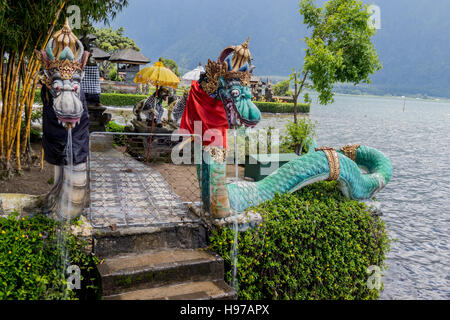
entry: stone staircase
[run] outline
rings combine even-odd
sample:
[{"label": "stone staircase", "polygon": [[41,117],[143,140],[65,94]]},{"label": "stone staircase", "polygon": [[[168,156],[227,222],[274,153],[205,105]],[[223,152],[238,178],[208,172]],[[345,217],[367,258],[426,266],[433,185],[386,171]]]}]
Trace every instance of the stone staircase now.
[{"label": "stone staircase", "polygon": [[89,219],[93,228],[93,252],[104,261],[97,266],[100,275],[103,299],[141,300],[154,299],[237,299],[237,293],[224,282],[224,265],[221,257],[213,253],[205,251],[206,243],[206,230],[200,218],[185,206],[158,171],[113,148],[114,136],[97,133],[90,136],[89,180],[90,184]]},{"label": "stone staircase", "polygon": [[101,278],[102,295],[104,300],[177,300],[237,299],[236,291],[224,282],[224,267],[223,260],[219,255],[205,250],[205,233],[203,227],[198,224],[187,224],[179,226],[171,226],[156,228],[128,228],[113,230],[98,230],[94,237],[94,252],[104,260],[98,267]]}]

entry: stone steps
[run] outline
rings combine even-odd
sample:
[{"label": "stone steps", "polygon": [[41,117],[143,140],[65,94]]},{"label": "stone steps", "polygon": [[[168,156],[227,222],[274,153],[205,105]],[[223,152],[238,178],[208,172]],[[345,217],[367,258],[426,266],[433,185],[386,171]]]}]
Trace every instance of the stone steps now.
[{"label": "stone steps", "polygon": [[102,290],[104,296],[108,296],[122,293],[131,290],[137,290],[154,288],[186,282],[217,280],[222,280],[224,276],[224,270],[222,258],[216,254],[202,250],[188,249],[171,249],[167,250],[129,255],[110,258],[105,259],[103,263],[97,266],[102,279]]},{"label": "stone steps", "polygon": [[222,280],[217,280],[215,281],[201,281],[178,284],[162,287],[147,289],[133,291],[117,295],[102,297],[106,300],[233,300],[237,299],[237,293]]},{"label": "stone steps", "polygon": [[201,248],[206,246],[206,232],[203,226],[197,223],[187,223],[177,226],[119,228],[112,230],[111,228],[95,229],[93,236],[93,249],[95,254],[100,257],[105,258],[113,257],[126,254],[136,254],[151,251],[160,251],[168,249],[194,249]]},{"label": "stone steps", "polygon": [[97,229],[94,233],[94,241],[93,246],[95,254],[104,260],[97,266],[101,279],[102,297],[106,300],[143,300],[154,299],[158,300],[185,299],[237,299],[236,291],[224,282],[224,266],[223,259],[218,255],[203,249],[206,245],[206,231],[201,224],[188,223],[179,226],[129,228],[105,229]]}]

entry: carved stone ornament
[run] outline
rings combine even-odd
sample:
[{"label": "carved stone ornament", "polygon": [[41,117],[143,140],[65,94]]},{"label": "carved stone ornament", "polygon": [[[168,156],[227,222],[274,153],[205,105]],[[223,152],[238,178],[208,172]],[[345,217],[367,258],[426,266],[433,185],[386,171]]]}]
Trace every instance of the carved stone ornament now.
[{"label": "carved stone ornament", "polygon": [[330,170],[330,173],[328,178],[327,181],[331,181],[336,180],[339,178],[340,172],[340,164],[338,155],[335,149],[330,147],[325,146],[320,148],[316,148],[315,151],[323,151],[325,154],[327,158]]}]

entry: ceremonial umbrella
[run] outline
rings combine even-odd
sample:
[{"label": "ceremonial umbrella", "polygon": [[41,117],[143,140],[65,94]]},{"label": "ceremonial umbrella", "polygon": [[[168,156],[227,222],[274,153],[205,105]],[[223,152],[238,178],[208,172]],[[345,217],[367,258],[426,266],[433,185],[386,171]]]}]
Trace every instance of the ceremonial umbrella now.
[{"label": "ceremonial umbrella", "polygon": [[150,83],[156,86],[157,89],[160,86],[168,86],[176,89],[180,81],[178,77],[170,69],[165,67],[161,61],[157,61],[153,66],[147,67],[144,68],[137,73],[134,79],[134,83]]},{"label": "ceremonial umbrella", "polygon": [[205,70],[200,63],[196,68],[188,72],[182,76],[182,79],[185,80],[195,80],[195,81],[199,80],[200,76],[203,71],[204,74]]},{"label": "ceremonial umbrella", "polygon": [[[153,110],[157,109],[156,108],[156,101],[158,97],[158,86],[168,86],[176,89],[180,81],[178,77],[170,69],[165,67],[161,60],[159,60],[152,66],[144,68],[137,73],[133,81],[136,83],[150,83],[156,86],[156,95],[154,101],[154,106]],[[147,149],[147,153],[146,160],[148,162],[149,155],[152,136],[150,134],[149,140],[149,144]],[[153,133],[154,121],[154,111],[153,112],[151,130],[150,132]]]}]

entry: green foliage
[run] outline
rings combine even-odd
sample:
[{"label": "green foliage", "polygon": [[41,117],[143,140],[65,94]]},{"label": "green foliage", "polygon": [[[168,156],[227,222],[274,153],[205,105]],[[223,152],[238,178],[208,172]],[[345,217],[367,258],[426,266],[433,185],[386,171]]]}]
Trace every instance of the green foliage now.
[{"label": "green foliage", "polygon": [[[101,103],[106,106],[134,106],[140,101],[147,98],[149,96],[145,95],[126,94],[118,93],[101,93]],[[272,102],[252,101],[259,109],[261,112],[276,113],[293,113],[293,103],[276,102]],[[297,103],[297,112],[302,113],[310,113],[310,101],[307,103]],[[36,89],[35,100],[36,103],[41,103],[40,91]],[[178,97],[183,95],[183,89],[177,89],[177,93]],[[152,87],[149,91],[149,95],[153,94],[156,89]]]},{"label": "green foliage", "polygon": [[305,104],[309,104],[313,101],[312,100],[307,92],[304,94],[304,99],[303,99]]},{"label": "green foliage", "polygon": [[289,122],[286,126],[286,135],[282,136],[281,141],[280,147],[281,151],[287,153],[294,152],[299,155],[301,155],[303,150],[303,152],[308,152],[307,146],[311,142],[315,135],[316,120],[315,122],[308,118],[301,118],[294,122]]},{"label": "green foliage", "polygon": [[109,53],[114,53],[114,52],[122,49],[131,48],[137,51],[140,51],[140,48],[136,45],[135,41],[128,37],[124,36],[124,27],[119,27],[116,31],[111,27],[107,28],[94,28],[93,33],[97,38],[94,42],[95,46]]},{"label": "green foliage", "polygon": [[42,104],[41,94],[41,90],[40,89],[36,89],[35,92],[34,103],[41,104]]},{"label": "green foliage", "polygon": [[[110,121],[105,127],[106,131],[109,132],[125,132],[125,126],[119,124],[113,121]],[[126,145],[126,136],[122,135],[114,135],[113,140],[115,145],[118,146],[122,146]]]},{"label": "green foliage", "polygon": [[106,106],[134,106],[140,101],[148,97],[145,95],[123,94],[119,93],[102,93],[100,97],[101,103]]},{"label": "green foliage", "polygon": [[[34,52],[35,47],[40,48],[60,6],[61,1],[46,0],[36,1],[13,1],[9,0],[0,2],[0,43],[7,53],[15,53],[25,47],[25,43],[27,43],[25,56],[27,57]],[[114,18],[117,11],[119,11],[128,4],[127,0],[104,0],[96,1],[72,0],[67,2],[61,13],[57,24],[53,31],[59,30],[64,23],[65,19],[70,14],[66,14],[66,9],[71,5],[76,5],[80,8],[81,20],[83,22],[81,26],[82,30],[86,30],[91,22],[99,22],[108,23],[109,20]]]},{"label": "green foliage", "polygon": [[[30,126],[30,134],[29,139],[30,137],[30,142],[37,142],[41,140],[42,135],[42,131],[34,128]],[[42,111],[40,110],[33,110],[31,114],[31,120],[32,122],[41,121],[42,119]],[[22,138],[25,133],[26,124],[26,120],[22,118],[21,125],[21,134]]]},{"label": "green foliage", "polygon": [[[345,198],[337,188],[337,182],[322,182],[308,186],[293,194],[276,195],[274,199],[266,202],[256,209],[262,216],[265,222],[254,228],[238,234],[238,247],[237,274],[239,285],[239,299],[289,299],[296,300],[319,299],[376,299],[380,293],[375,289],[368,289],[367,284],[368,277],[367,268],[372,265],[379,266],[382,270],[386,267],[384,261],[390,246],[390,240],[386,232],[384,222],[380,219],[372,216],[364,203]],[[232,276],[232,255],[234,232],[228,228],[223,228],[213,232],[210,241],[209,249],[219,253],[224,259],[226,266],[226,277],[229,282]]]},{"label": "green foliage", "polygon": [[117,67],[118,66],[115,65],[111,66],[108,74],[108,76],[109,80],[114,81],[118,81],[118,78]]},{"label": "green foliage", "polygon": [[[68,299],[82,298],[80,294],[67,288],[61,268],[58,264],[60,253],[57,246],[57,240],[59,223],[42,215],[36,215],[32,217],[24,217],[20,218],[18,213],[14,213],[5,218],[0,218],[0,300],[26,300],[49,299],[64,299],[66,295]],[[98,261],[96,257],[85,252],[86,242],[68,233],[66,243],[70,256],[70,264],[80,267],[82,275],[82,284],[86,288],[95,289],[95,280],[92,275]]]},{"label": "green foliage", "polygon": [[366,6],[360,0],[331,0],[325,3],[324,7],[319,8],[314,5],[314,0],[300,0],[300,11],[308,28],[312,30],[311,36],[303,38],[307,46],[302,73],[305,80],[308,78],[310,82],[308,86],[318,92],[320,104],[327,104],[333,101],[333,87],[335,83],[371,83],[369,76],[382,68],[375,49],[370,38],[375,34],[375,30],[370,27],[367,22],[370,16]]},{"label": "green foliage", "polygon": [[180,72],[179,72],[177,63],[174,60],[166,58],[160,57],[161,60],[164,66],[168,68],[175,73],[178,77],[180,76]]},{"label": "green foliage", "polygon": [[[292,103],[274,102],[270,102],[252,101],[258,108],[261,112],[278,113],[292,113],[294,104]],[[309,113],[310,111],[310,104],[308,103],[297,103],[297,112],[302,113]]]},{"label": "green foliage", "polygon": [[290,83],[290,79],[287,79],[279,82],[273,86],[273,94],[276,96],[285,96],[289,95]]},{"label": "green foliage", "polygon": [[[92,33],[98,38],[94,42],[95,46],[111,54],[117,51],[122,49],[131,48],[137,51],[140,51],[140,48],[136,45],[135,41],[128,37],[124,36],[124,27],[119,27],[116,31],[111,27],[106,28],[92,28]],[[119,81],[117,74],[117,66],[107,61],[105,61],[101,67],[100,65],[100,70],[102,75],[107,76],[109,80],[115,81]]]}]

